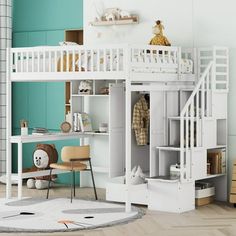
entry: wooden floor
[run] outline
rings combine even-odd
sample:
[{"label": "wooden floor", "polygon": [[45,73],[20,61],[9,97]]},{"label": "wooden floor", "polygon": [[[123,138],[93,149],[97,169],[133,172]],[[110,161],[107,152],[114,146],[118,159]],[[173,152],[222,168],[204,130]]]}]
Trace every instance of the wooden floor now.
[{"label": "wooden floor", "polygon": [[[173,214],[154,211],[150,211],[145,208],[146,213],[142,218],[126,224],[110,227],[92,230],[81,231],[65,233],[37,234],[11,234],[14,235],[38,235],[42,236],[47,235],[68,235],[87,236],[91,235],[98,236],[142,236],[208,236],[236,236],[236,210],[230,205],[221,204],[217,203],[202,207],[190,212],[182,214]],[[93,190],[89,188],[77,188],[77,197],[85,199],[94,199]],[[69,188],[65,187],[56,187],[51,192],[51,197],[64,197],[69,196],[70,192]],[[29,190],[24,187],[24,196],[41,197],[45,197],[45,190]],[[98,195],[99,199],[105,199],[105,191],[101,189],[98,189]],[[0,198],[5,197],[5,186],[0,184]],[[10,234],[0,234],[0,236],[7,235],[12,235]],[[16,189],[14,186],[14,193],[16,193]]]}]

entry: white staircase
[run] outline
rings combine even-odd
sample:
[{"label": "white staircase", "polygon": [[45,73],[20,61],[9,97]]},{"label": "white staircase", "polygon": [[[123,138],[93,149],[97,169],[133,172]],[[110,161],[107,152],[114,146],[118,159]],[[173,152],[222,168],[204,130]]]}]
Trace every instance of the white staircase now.
[{"label": "white staircase", "polygon": [[206,118],[212,117],[212,93],[214,92],[215,76],[214,62],[212,60],[206,68],[204,72],[201,76],[196,86],[188,100],[185,105],[180,114],[180,181],[183,182],[191,180],[193,178],[192,173],[192,165],[191,161],[192,159],[191,155],[195,148],[204,147],[204,139],[203,135],[204,129],[204,122]]},{"label": "white staircase", "polygon": [[[227,200],[227,178],[226,174],[211,175],[207,174],[207,153],[212,150],[221,148],[226,149],[227,141],[227,104],[228,82],[228,50],[225,48],[214,47],[213,49],[200,49],[198,53],[198,73],[199,77],[194,88],[191,93],[188,93],[188,97],[183,99],[182,105],[180,101],[180,109],[179,116],[172,117],[168,117],[168,140],[167,145],[157,147],[158,171],[159,177],[148,180],[149,199],[148,206],[150,210],[157,210],[171,212],[183,212],[191,210],[195,208],[195,181],[205,179],[215,184],[216,188],[216,199],[223,201]],[[170,173],[169,166],[178,162],[180,165],[180,178],[175,180],[169,179],[161,179],[162,176]]]}]

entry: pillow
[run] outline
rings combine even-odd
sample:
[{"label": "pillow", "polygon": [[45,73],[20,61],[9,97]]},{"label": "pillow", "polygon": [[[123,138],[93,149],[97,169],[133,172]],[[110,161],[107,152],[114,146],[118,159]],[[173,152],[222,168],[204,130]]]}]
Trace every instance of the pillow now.
[{"label": "pillow", "polygon": [[71,46],[80,45],[74,42],[64,41],[58,43],[60,44],[58,45],[63,46]]}]

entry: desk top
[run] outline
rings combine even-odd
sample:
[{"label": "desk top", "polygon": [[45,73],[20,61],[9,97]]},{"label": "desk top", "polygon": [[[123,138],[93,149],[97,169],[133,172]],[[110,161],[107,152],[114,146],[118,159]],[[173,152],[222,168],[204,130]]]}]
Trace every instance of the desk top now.
[{"label": "desk top", "polygon": [[21,135],[11,136],[10,141],[12,143],[28,143],[41,142],[48,141],[65,140],[81,138],[89,137],[92,135],[106,136],[110,135],[107,133],[103,133],[85,132],[76,132],[64,133],[58,132],[56,133],[52,133],[40,135]]}]

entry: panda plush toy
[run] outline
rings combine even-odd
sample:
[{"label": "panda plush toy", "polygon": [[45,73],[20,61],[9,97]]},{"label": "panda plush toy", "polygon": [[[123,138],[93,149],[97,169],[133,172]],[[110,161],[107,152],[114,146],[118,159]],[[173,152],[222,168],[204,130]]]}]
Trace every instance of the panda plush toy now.
[{"label": "panda plush toy", "polygon": [[[33,154],[33,163],[37,170],[46,170],[50,168],[50,164],[52,163],[56,163],[58,160],[58,153],[56,149],[54,144],[37,144],[36,148]],[[51,177],[48,176],[43,176],[41,177],[31,178],[27,180],[27,187],[31,189],[35,188],[38,189],[44,189],[48,187],[49,178]],[[52,181],[56,179],[56,177],[54,174],[51,178],[51,179]]]}]

